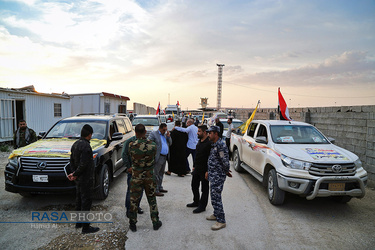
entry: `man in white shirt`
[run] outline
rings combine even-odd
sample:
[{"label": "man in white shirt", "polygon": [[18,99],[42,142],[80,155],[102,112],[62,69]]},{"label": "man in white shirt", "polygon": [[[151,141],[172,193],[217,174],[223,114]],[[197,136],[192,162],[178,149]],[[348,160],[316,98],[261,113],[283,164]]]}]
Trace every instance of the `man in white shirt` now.
[{"label": "man in white shirt", "polygon": [[197,132],[198,134],[198,128],[194,125],[194,121],[193,119],[189,119],[187,122],[187,128],[177,127],[173,128],[176,129],[178,131],[187,133],[188,134],[188,138],[186,154],[186,169],[187,173],[190,173],[191,172],[188,161],[188,158],[191,153],[194,162],[195,158],[196,146],[198,142],[198,137]]}]

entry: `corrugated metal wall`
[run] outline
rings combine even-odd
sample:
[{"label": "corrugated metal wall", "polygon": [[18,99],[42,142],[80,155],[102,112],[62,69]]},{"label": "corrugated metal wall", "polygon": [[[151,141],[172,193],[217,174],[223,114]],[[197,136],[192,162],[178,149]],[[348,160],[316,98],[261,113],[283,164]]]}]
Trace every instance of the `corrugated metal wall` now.
[{"label": "corrugated metal wall", "polygon": [[[28,127],[32,128],[38,135],[40,131],[47,131],[54,123],[63,118],[71,116],[71,111],[70,98],[62,98],[34,93],[0,91],[0,99],[12,99],[18,101],[24,101],[24,119],[26,120]],[[61,117],[54,117],[54,106],[55,102],[61,104]],[[0,138],[0,142],[6,140],[5,138]],[[5,114],[0,113],[0,117],[4,117]]]},{"label": "corrugated metal wall", "polygon": [[72,95],[71,98],[71,112],[72,116],[83,113],[99,113],[100,111],[100,106],[99,108],[100,102],[99,103],[100,98],[100,94],[87,94],[83,95]]},{"label": "corrugated metal wall", "polygon": [[105,111],[105,104],[108,103],[109,103],[110,107],[109,109],[109,113],[113,114],[114,113],[119,113],[118,110],[119,105],[127,105],[127,101],[114,98],[106,96],[101,96],[100,103],[100,112],[104,113]]},{"label": "corrugated metal wall", "polygon": [[[33,129],[37,134],[41,131],[46,131],[55,123],[59,120],[67,117],[71,116],[71,112],[70,99],[57,98],[34,95],[27,95],[25,102],[25,109],[26,121],[29,127]],[[55,102],[61,104],[61,117],[54,117],[54,106]]]}]

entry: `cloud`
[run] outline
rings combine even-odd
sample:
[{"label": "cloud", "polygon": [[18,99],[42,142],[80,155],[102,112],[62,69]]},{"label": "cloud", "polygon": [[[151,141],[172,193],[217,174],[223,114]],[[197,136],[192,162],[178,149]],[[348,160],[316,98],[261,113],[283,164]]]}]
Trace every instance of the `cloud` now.
[{"label": "cloud", "polygon": [[265,86],[315,86],[313,87],[329,85],[337,86],[344,85],[369,84],[373,84],[375,79],[375,62],[368,53],[360,51],[346,51],[339,55],[335,55],[328,58],[322,62],[291,69],[276,71],[261,72],[244,76],[239,79],[238,78],[231,81],[246,85],[252,84]]}]

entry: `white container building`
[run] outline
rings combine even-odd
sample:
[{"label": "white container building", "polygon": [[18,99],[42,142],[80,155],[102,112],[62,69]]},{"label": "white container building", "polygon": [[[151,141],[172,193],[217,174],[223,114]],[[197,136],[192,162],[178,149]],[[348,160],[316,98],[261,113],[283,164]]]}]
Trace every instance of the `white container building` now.
[{"label": "white container building", "polygon": [[54,123],[63,118],[71,116],[71,112],[70,97],[66,94],[54,94],[38,93],[32,85],[22,88],[0,88],[0,142],[9,141],[13,140],[13,134],[18,126],[18,121],[22,119],[26,121],[28,127],[33,129],[38,134],[42,131],[47,131]]},{"label": "white container building", "polygon": [[101,93],[74,94],[70,95],[71,99],[71,113],[73,116],[78,114],[87,113],[103,114],[122,113],[127,113],[127,103],[130,99],[128,97],[109,93],[105,92],[99,92]]}]

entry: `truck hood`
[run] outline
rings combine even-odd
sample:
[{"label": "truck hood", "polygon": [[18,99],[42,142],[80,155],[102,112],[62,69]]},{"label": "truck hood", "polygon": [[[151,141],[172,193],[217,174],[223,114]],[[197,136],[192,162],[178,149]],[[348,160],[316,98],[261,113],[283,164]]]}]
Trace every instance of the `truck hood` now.
[{"label": "truck hood", "polygon": [[283,154],[289,157],[303,161],[320,163],[327,162],[331,162],[344,163],[353,162],[359,158],[356,155],[344,149],[332,144],[275,144],[275,149],[278,153]]},{"label": "truck hood", "polygon": [[[71,147],[76,140],[77,139],[57,138],[59,139],[53,138],[55,139],[47,139],[39,140],[29,145],[15,150],[10,154],[9,159],[18,156],[46,157],[61,157],[65,158],[70,157],[71,152],[70,151]],[[93,151],[105,144],[106,144],[106,140],[91,139],[90,142]]]}]

